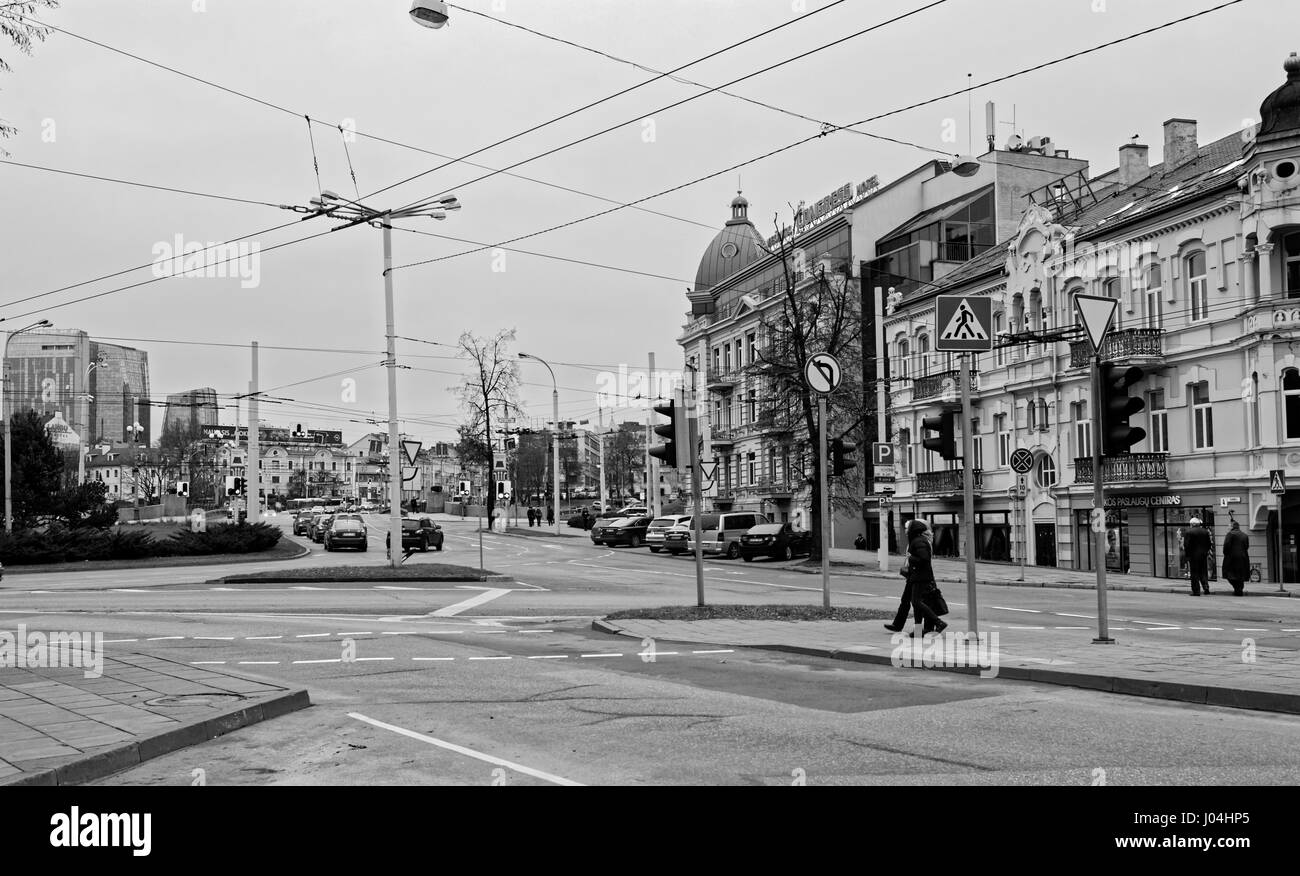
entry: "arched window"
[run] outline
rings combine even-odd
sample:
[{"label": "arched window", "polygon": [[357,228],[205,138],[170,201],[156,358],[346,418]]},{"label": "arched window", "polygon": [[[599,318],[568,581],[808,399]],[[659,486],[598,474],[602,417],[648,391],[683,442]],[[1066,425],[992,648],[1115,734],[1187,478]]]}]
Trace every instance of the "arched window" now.
[{"label": "arched window", "polygon": [[1187,256],[1185,260],[1188,306],[1190,321],[1194,322],[1208,319],[1208,281],[1206,275],[1206,259],[1203,251],[1198,251]]},{"label": "arched window", "polygon": [[909,354],[910,350],[909,345],[906,339],[899,339],[897,342],[897,372],[896,376],[901,379],[907,379],[909,375]]},{"label": "arched window", "polygon": [[1296,231],[1285,236],[1283,240],[1284,275],[1285,292],[1288,298],[1300,298],[1300,231]]},{"label": "arched window", "polygon": [[1150,329],[1163,328],[1163,303],[1162,274],[1160,264],[1156,263],[1149,266],[1144,273],[1146,327]]},{"label": "arched window", "polygon": [[1117,331],[1123,329],[1123,307],[1121,285],[1119,279],[1110,279],[1105,282],[1103,288],[1103,296],[1114,299],[1120,303],[1116,308],[1113,329]]},{"label": "arched window", "polygon": [[917,377],[923,377],[928,375],[929,343],[928,335],[922,334],[917,338]]},{"label": "arched window", "polygon": [[1284,405],[1285,437],[1287,441],[1300,439],[1300,372],[1295,369],[1289,369],[1284,372],[1282,381]]},{"label": "arched window", "polygon": [[1053,460],[1050,455],[1044,454],[1040,458],[1037,470],[1037,479],[1040,487],[1045,489],[1055,485],[1057,479],[1056,468]]}]

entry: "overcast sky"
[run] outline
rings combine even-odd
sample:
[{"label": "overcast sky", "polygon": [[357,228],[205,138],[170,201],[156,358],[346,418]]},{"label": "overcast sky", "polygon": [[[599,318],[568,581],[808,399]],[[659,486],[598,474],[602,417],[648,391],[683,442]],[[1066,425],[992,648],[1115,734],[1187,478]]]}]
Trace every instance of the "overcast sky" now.
[{"label": "overcast sky", "polygon": [[[45,20],[70,32],[291,111],[283,112],[56,32],[28,58],[0,45],[14,71],[0,76],[0,115],[21,131],[0,145],[14,161],[262,202],[304,205],[319,192],[305,115],[445,156],[458,156],[649,78],[642,70],[454,9],[448,27],[430,31],[409,20],[409,0],[67,0]],[[386,418],[381,234],[363,225],[260,255],[255,287],[237,277],[171,278],[78,303],[60,304],[155,278],[150,263],[178,238],[207,245],[300,219],[277,208],[123,186],[0,164],[0,313],[18,328],[40,318],[149,351],[153,396],[209,385],[227,396],[247,390],[248,350],[210,345],[262,343],[261,388],[305,405],[263,405],[262,417],[272,424],[340,428],[352,439]],[[524,249],[656,275],[650,277],[515,253],[481,252],[395,272],[397,335],[452,344],[465,329],[482,335],[517,327],[519,349],[558,364],[562,418],[595,419],[599,369],[642,368],[651,350],[662,368],[681,368],[679,335],[700,254],[725,220],[738,183],[733,171],[644,204],[666,216],[628,209],[515,244]],[[406,220],[405,227],[491,244],[582,217],[627,202],[713,173],[815,133],[812,122],[714,93],[662,113],[657,109],[701,91],[693,85],[665,79],[471,159],[497,169],[621,122],[618,129],[512,171],[552,186],[505,175],[470,184],[484,169],[456,164],[366,200],[377,207],[401,206],[431,195],[456,193],[464,207],[445,221]],[[998,104],[1001,144],[1016,126],[1025,136],[1048,135],[1098,173],[1114,167],[1117,148],[1138,133],[1159,162],[1164,119],[1197,118],[1202,143],[1239,129],[1283,78],[1281,61],[1300,46],[1294,0],[1246,0],[1211,15],[975,92],[974,143],[983,152],[983,102]],[[1007,74],[1217,5],[1213,0],[950,0],[931,9],[734,86],[729,91],[839,125],[888,111]],[[832,3],[825,0],[462,0],[458,4],[662,71]],[[886,182],[940,153],[967,152],[967,99],[962,96],[889,117],[862,129],[932,147],[935,153],[842,131],[745,167],[739,177],[759,229],[770,234],[774,212],[876,174]],[[679,74],[712,87],[927,4],[924,0],[851,0]],[[402,429],[428,440],[450,439],[462,415],[451,392],[464,368],[448,347],[399,343]],[[437,156],[359,136],[345,144],[358,180],[354,189],[340,132],[318,124],[313,130],[321,186],[355,199],[444,163]],[[463,253],[469,244],[395,232],[396,265]],[[550,379],[540,364],[523,364],[524,398],[531,415],[550,418]],[[318,219],[252,238],[263,250],[327,228]],[[138,266],[132,273],[21,303],[24,298]],[[363,353],[276,351],[273,346],[325,348]],[[357,379],[355,402],[344,399],[344,376]]]}]

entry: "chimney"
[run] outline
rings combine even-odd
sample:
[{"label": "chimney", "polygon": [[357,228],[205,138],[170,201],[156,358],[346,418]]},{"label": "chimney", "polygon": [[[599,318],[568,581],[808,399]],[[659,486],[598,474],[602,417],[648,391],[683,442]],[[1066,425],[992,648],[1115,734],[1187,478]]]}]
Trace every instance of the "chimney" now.
[{"label": "chimney", "polygon": [[1174,118],[1164,122],[1164,152],[1163,159],[1165,172],[1172,171],[1196,155],[1198,150],[1197,137],[1197,124],[1196,120]]},{"label": "chimney", "polygon": [[1136,143],[1128,143],[1121,146],[1119,150],[1118,179],[1121,186],[1128,187],[1136,184],[1147,178],[1150,174],[1148,155],[1148,146]]}]

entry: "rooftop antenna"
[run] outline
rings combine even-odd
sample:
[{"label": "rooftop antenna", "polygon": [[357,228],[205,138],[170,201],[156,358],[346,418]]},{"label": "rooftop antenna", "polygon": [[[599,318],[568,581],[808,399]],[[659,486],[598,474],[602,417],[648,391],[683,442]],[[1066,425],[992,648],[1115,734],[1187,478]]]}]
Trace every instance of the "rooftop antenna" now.
[{"label": "rooftop antenna", "polygon": [[968,86],[967,90],[968,102],[968,154],[973,153],[973,125],[972,104],[973,74],[968,72]]}]

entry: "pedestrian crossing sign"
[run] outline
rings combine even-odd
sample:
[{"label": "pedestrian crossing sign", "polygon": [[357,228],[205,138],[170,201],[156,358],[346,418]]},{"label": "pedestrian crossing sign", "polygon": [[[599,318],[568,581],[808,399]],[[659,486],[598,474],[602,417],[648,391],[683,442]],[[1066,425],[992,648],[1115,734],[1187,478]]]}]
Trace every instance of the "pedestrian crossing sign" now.
[{"label": "pedestrian crossing sign", "polygon": [[935,350],[953,352],[988,352],[993,349],[992,324],[992,298],[984,296],[939,295],[936,300],[936,333]]},{"label": "pedestrian crossing sign", "polygon": [[1287,492],[1285,473],[1283,470],[1272,470],[1270,478],[1270,489],[1273,494],[1283,494]]}]

